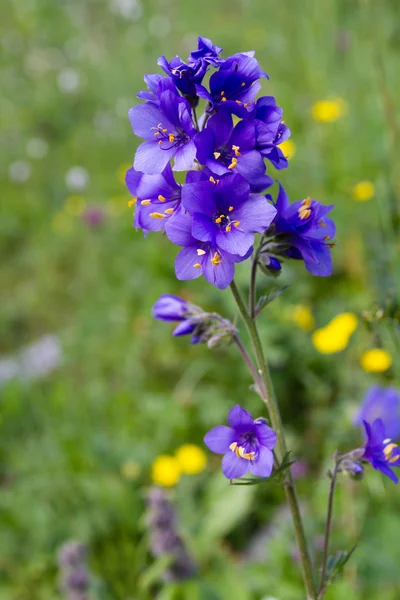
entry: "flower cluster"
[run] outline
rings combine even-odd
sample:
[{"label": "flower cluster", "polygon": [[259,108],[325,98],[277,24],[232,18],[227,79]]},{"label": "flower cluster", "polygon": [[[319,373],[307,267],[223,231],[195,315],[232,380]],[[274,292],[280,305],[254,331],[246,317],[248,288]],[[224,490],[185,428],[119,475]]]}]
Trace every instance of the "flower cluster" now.
[{"label": "flower cluster", "polygon": [[[332,209],[308,198],[290,205],[282,187],[275,205],[265,191],[274,181],[266,171],[266,159],[278,170],[288,167],[288,162],[279,146],[290,137],[290,131],[282,119],[283,112],[272,96],[256,97],[261,88],[260,79],[269,77],[260,67],[253,52],[242,52],[226,58],[221,57],[222,49],[206,38],[199,36],[198,45],[185,62],[178,56],[169,61],[163,55],[157,62],[166,75],[152,74],[144,76],[148,89],[138,93],[138,98],[145,102],[130,109],[129,117],[134,133],[144,140],[137,150],[132,168],[127,171],[126,184],[136,203],[134,225],[144,231],[164,231],[171,242],[181,247],[175,262],[176,277],[181,280],[191,280],[201,276],[222,290],[232,282],[236,265],[252,255],[255,235],[268,233],[261,263],[268,269],[279,271],[281,258],[302,258],[310,272],[317,275],[329,275],[332,271],[330,248],[335,231],[334,223],[324,215]],[[187,171],[184,183],[177,182],[173,174],[178,171]],[[205,101],[204,112],[198,120],[196,111],[201,98]],[[214,69],[206,86],[204,79],[210,69]]]},{"label": "flower cluster", "polygon": [[65,600],[88,600],[90,588],[90,574],[87,567],[86,560],[87,551],[85,546],[78,542],[72,541],[68,541],[61,546],[57,556],[60,569],[60,586]]}]

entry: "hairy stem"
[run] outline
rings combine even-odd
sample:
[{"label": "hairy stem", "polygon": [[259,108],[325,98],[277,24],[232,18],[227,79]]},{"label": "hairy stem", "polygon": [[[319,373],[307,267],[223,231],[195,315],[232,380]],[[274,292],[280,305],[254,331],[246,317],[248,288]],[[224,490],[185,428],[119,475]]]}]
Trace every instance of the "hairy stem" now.
[{"label": "hairy stem", "polygon": [[[268,367],[266,363],[262,346],[256,323],[249,313],[238,288],[234,280],[233,280],[230,286],[235,300],[246,326],[251,339],[257,362],[258,372],[264,383],[266,393],[263,399],[267,407],[272,427],[277,433],[278,450],[277,454],[280,461],[287,454],[287,450],[281,418],[279,408],[276,400],[273,386]],[[303,524],[298,501],[293,478],[289,469],[284,484],[284,488],[291,513],[300,555],[303,579],[307,593],[307,600],[316,600],[317,598],[313,577],[312,567],[307,545]]]},{"label": "hairy stem", "polygon": [[331,481],[329,495],[327,515],[325,530],[324,542],[323,557],[321,571],[321,581],[318,596],[318,600],[322,599],[326,590],[325,581],[329,549],[329,545],[332,522],[333,510],[333,503],[335,490],[336,486],[338,469],[338,462],[339,461],[335,460],[335,466],[333,472],[331,476]]},{"label": "hairy stem", "polygon": [[251,374],[256,385],[258,392],[262,398],[265,397],[264,383],[260,377],[247,351],[238,336],[234,336],[233,340],[237,346]]}]

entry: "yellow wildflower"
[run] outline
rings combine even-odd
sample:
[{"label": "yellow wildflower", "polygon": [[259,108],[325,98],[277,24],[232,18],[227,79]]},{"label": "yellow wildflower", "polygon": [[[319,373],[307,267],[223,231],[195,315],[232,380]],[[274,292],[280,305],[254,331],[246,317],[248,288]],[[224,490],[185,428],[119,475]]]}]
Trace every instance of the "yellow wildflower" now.
[{"label": "yellow wildflower", "polygon": [[84,211],[86,207],[86,203],[85,199],[81,196],[77,195],[72,195],[67,198],[65,202],[65,210],[69,215],[74,216],[80,216]]},{"label": "yellow wildflower", "polygon": [[292,316],[293,321],[302,329],[306,331],[310,331],[314,328],[315,324],[314,318],[312,313],[310,309],[305,305],[297,305],[293,307]]},{"label": "yellow wildflower", "polygon": [[282,150],[282,151],[285,157],[290,160],[295,155],[296,151],[296,146],[294,142],[290,139],[286,140],[277,146]]},{"label": "yellow wildflower", "polygon": [[327,354],[339,352],[345,349],[349,342],[351,336],[357,327],[358,321],[357,317],[352,313],[341,313],[334,318],[326,326],[315,331],[312,336],[312,341],[315,348],[320,352],[324,354]]},{"label": "yellow wildflower", "polygon": [[124,478],[128,480],[135,480],[138,476],[140,472],[140,467],[138,463],[132,460],[127,460],[122,464],[121,469],[121,473]]},{"label": "yellow wildflower", "polygon": [[312,110],[312,115],[315,120],[321,122],[333,122],[337,120],[346,114],[348,108],[347,103],[344,99],[340,98],[336,98],[331,100],[325,100],[317,102],[313,105]]},{"label": "yellow wildflower", "polygon": [[118,181],[122,184],[125,184],[125,179],[126,173],[128,169],[132,168],[132,164],[127,163],[123,163],[117,170],[117,177]]},{"label": "yellow wildflower", "polygon": [[373,183],[369,181],[361,181],[355,185],[353,189],[353,197],[355,201],[362,202],[370,200],[375,194],[375,187]]},{"label": "yellow wildflower", "polygon": [[207,462],[207,458],[206,454],[201,447],[193,444],[184,444],[177,449],[175,455],[183,473],[190,474],[196,474],[201,472],[205,467]]},{"label": "yellow wildflower", "polygon": [[378,373],[386,371],[390,367],[392,363],[392,357],[386,350],[378,348],[374,348],[364,352],[361,356],[360,363],[363,369],[368,372],[373,373]]},{"label": "yellow wildflower", "polygon": [[166,455],[159,455],[154,461],[152,465],[151,477],[154,483],[164,487],[171,487],[177,484],[180,478],[181,472],[181,468],[179,462],[175,457]]}]

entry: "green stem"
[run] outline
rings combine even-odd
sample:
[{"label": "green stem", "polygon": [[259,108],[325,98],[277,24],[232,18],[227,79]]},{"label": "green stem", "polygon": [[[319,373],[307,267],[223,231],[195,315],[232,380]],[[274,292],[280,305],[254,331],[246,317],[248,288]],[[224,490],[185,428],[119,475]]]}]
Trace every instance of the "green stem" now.
[{"label": "green stem", "polygon": [[195,123],[195,127],[198,133],[200,130],[197,115],[196,109],[194,106],[192,110],[194,122]]},{"label": "green stem", "polygon": [[252,260],[251,273],[250,280],[249,297],[250,317],[254,320],[256,316],[256,278],[258,263],[258,253],[256,253]]},{"label": "green stem", "polygon": [[239,350],[253,378],[257,388],[259,395],[263,398],[265,394],[264,384],[259,375],[247,351],[239,338],[236,334],[233,339]]},{"label": "green stem", "polygon": [[325,583],[326,572],[328,557],[329,547],[329,543],[332,523],[333,509],[333,502],[337,479],[338,466],[338,462],[339,461],[335,460],[335,467],[332,474],[330,488],[328,506],[327,516],[325,528],[324,546],[321,573],[321,581],[318,596],[318,600],[322,599],[326,590]]},{"label": "green stem", "polygon": [[[262,378],[265,386],[265,396],[263,399],[267,407],[272,427],[277,432],[278,452],[278,457],[281,461],[283,457],[287,454],[287,450],[281,418],[279,408],[275,396],[273,385],[265,358],[257,327],[255,322],[251,317],[249,313],[238,288],[234,280],[233,280],[230,286],[235,300],[246,326],[251,339],[257,362],[258,372]],[[307,600],[316,600],[317,597],[313,578],[312,567],[307,545],[303,524],[293,478],[289,469],[287,472],[284,484],[285,491],[292,517],[295,533],[300,555],[303,579],[307,593]]]}]

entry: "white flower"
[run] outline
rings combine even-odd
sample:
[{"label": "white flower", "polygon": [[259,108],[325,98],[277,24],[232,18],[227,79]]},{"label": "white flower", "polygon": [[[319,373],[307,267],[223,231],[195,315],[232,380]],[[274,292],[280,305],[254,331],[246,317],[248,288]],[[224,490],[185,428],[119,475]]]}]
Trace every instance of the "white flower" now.
[{"label": "white flower", "polygon": [[65,182],[67,187],[71,190],[76,191],[80,191],[84,190],[87,186],[90,180],[89,174],[83,167],[79,166],[74,166],[68,170],[65,176]]}]

